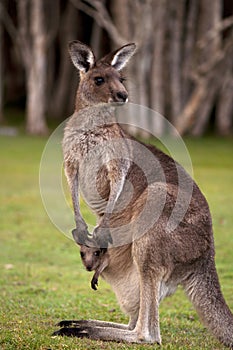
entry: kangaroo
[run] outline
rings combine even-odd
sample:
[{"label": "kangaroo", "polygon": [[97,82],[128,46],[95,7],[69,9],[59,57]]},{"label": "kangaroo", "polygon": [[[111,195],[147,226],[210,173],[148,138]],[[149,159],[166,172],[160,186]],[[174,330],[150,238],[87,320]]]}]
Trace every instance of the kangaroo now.
[{"label": "kangaroo", "polygon": [[[101,274],[111,286],[123,311],[130,317],[128,325],[93,320],[63,321],[59,323],[60,329],[53,334],[113,341],[124,341],[134,343],[161,343],[159,320],[159,304],[165,297],[174,293],[178,285],[182,286],[196,309],[202,321],[212,333],[216,337],[226,346],[233,349],[233,316],[225,301],[221,291],[215,265],[215,251],[211,217],[207,201],[197,185],[179,164],[155,147],[136,142],[114,119],[114,107],[116,103],[124,104],[128,98],[121,71],[135,51],[135,44],[125,45],[97,62],[91,48],[75,40],[69,47],[71,58],[75,66],[80,72],[80,82],[77,94],[75,113],[66,124],[63,141],[64,165],[73,201],[76,227],[73,231],[73,236],[78,245],[90,239],[94,245],[105,247],[109,262]],[[98,224],[91,237],[86,224],[81,216],[78,200],[79,189],[90,207],[97,214]],[[141,170],[144,163],[148,163],[146,174]],[[174,225],[172,229],[167,230],[171,217]],[[175,205],[180,197],[178,210]],[[133,159],[143,160],[140,164]],[[172,215],[176,207],[176,215]]]},{"label": "kangaroo", "polygon": [[99,276],[109,264],[109,256],[105,248],[99,249],[97,249],[93,247],[88,247],[84,245],[80,245],[80,255],[84,266],[86,267],[87,271],[91,271],[95,270],[94,276],[93,277],[91,281],[91,285],[92,289],[97,290]]}]

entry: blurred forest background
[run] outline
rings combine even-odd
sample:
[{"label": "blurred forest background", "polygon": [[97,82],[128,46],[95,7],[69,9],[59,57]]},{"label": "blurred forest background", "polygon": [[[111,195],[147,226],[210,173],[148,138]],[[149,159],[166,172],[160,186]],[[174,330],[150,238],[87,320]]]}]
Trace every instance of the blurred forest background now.
[{"label": "blurred forest background", "polygon": [[[186,133],[199,136],[211,130],[220,135],[232,135],[233,110],[233,0],[82,0],[0,0],[0,122],[7,125],[7,108],[16,108],[25,110],[25,129],[30,134],[46,134],[48,130],[48,120],[61,121],[68,117],[73,111],[75,93],[78,82],[78,76],[69,58],[67,47],[68,41],[77,39],[84,42],[92,47],[97,57],[101,57],[109,51],[129,42],[137,42],[138,50],[127,72],[127,82],[132,102],[147,106],[161,113],[175,126],[182,135]],[[164,126],[162,120],[156,126],[158,134],[162,133]]]}]

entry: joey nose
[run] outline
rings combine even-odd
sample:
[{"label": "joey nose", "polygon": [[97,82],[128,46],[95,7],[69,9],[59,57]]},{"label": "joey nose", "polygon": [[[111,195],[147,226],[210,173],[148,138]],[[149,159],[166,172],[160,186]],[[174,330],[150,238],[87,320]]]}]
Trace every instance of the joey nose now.
[{"label": "joey nose", "polygon": [[123,91],[119,91],[118,93],[117,91],[116,98],[116,102],[126,102],[128,98],[128,94],[127,93]]}]

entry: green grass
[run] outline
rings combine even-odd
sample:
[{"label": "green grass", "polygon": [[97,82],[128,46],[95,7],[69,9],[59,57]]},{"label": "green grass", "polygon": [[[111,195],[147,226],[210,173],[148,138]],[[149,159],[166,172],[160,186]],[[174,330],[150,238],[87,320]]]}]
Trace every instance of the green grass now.
[{"label": "green grass", "polygon": [[[69,349],[155,349],[156,345],[131,345],[56,337],[52,339],[51,334],[56,329],[55,325],[59,320],[77,318],[93,318],[118,322],[127,322],[127,318],[120,311],[110,287],[101,280],[99,289],[96,293],[90,289],[91,275],[84,271],[79,258],[79,250],[73,242],[58,231],[49,220],[41,202],[38,181],[38,172],[40,159],[46,140],[42,138],[32,138],[20,135],[16,137],[0,137],[1,166],[0,179],[0,251],[0,350],[34,349],[47,350]],[[216,261],[223,292],[229,306],[233,311],[233,214],[233,164],[232,160],[233,148],[233,140],[207,138],[200,140],[187,138],[186,142],[192,158],[195,178],[208,199],[213,217],[216,247]],[[176,294],[163,302],[160,309],[161,329],[163,344],[160,348],[165,350],[192,349],[225,349],[203,327],[191,305],[180,288]]]}]

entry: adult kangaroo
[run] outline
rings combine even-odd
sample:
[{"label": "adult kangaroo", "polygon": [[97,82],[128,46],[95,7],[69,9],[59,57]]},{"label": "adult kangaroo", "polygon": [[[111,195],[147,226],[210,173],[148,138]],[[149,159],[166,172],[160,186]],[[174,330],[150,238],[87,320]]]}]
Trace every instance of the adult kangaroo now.
[{"label": "adult kangaroo", "polygon": [[[67,123],[64,134],[63,145],[65,170],[72,196],[76,225],[73,235],[76,242],[87,245],[91,242],[106,249],[109,262],[101,274],[111,285],[122,308],[129,316],[130,320],[128,325],[92,320],[66,321],[59,322],[61,329],[53,334],[81,337],[95,339],[141,343],[161,343],[159,323],[159,304],[164,297],[173,293],[179,284],[183,287],[205,325],[226,346],[233,348],[233,316],[226,303],[221,291],[215,265],[215,256],[211,217],[207,202],[197,185],[179,164],[155,147],[138,142],[128,135],[116,121],[114,111],[116,103],[124,104],[128,98],[121,71],[135,51],[135,44],[126,45],[98,61],[89,47],[77,41],[72,41],[69,46],[70,55],[75,66],[80,72],[80,81],[77,95],[75,113]],[[82,192],[84,199],[97,214],[98,224],[91,238],[80,212],[78,197],[78,188]],[[141,170],[146,163],[146,174]]]}]

